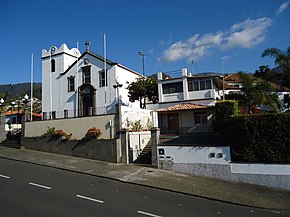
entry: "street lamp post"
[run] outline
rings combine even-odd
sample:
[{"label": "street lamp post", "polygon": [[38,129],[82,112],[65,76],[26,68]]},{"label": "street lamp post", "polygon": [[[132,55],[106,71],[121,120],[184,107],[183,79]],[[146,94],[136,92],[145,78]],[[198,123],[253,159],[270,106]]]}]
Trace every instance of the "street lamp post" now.
[{"label": "street lamp post", "polygon": [[5,102],[3,98],[1,98],[0,101],[1,113],[3,110],[4,102]]},{"label": "street lamp post", "polygon": [[145,55],[144,55],[143,51],[139,51],[138,53],[142,58],[142,64],[143,80],[143,89],[144,91],[143,96],[144,98],[143,109],[147,108],[146,107],[146,96],[145,81],[145,66],[144,59]]},{"label": "street lamp post", "polygon": [[119,87],[120,89],[123,85],[122,83],[121,85],[118,79],[119,78],[116,78],[115,81],[116,84],[113,85],[114,89],[117,89],[118,103],[119,106],[120,104],[120,98]]},{"label": "street lamp post", "polygon": [[5,129],[5,114],[3,114],[3,108],[5,100],[2,97],[0,100],[0,109],[1,107],[0,114],[0,142],[4,141],[6,136]]},{"label": "street lamp post", "polygon": [[24,121],[26,121],[26,107],[29,101],[29,97],[26,93],[23,100],[24,105],[25,103],[24,112]]},{"label": "street lamp post", "polygon": [[121,103],[119,89],[120,88],[124,85],[122,83],[121,85],[118,79],[118,76],[115,80],[116,85],[115,83],[113,86],[113,88],[117,90],[118,102],[118,111],[115,112],[118,113],[119,120],[118,121],[119,125],[118,129],[119,127],[119,141],[120,139],[119,146],[120,144],[119,149],[119,155],[122,163],[122,147],[121,140],[122,142],[121,138],[122,134],[121,132],[122,122],[120,117],[122,116],[120,116],[121,110]]}]

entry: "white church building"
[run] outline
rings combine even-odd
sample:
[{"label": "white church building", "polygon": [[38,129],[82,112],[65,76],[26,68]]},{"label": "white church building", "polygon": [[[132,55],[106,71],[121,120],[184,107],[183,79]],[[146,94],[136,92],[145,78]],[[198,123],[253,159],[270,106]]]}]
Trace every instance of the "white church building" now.
[{"label": "white church building", "polygon": [[59,48],[55,46],[50,47],[49,50],[43,49],[42,52],[42,103],[43,119],[53,119],[88,116],[93,115],[110,114],[115,113],[115,105],[119,103],[133,107],[139,107],[139,103],[133,103],[129,102],[127,86],[132,82],[142,75],[116,62],[111,61],[90,51],[89,46],[89,42],[86,42],[86,48],[85,52],[81,54],[77,48],[69,49],[66,44],[62,44]]}]

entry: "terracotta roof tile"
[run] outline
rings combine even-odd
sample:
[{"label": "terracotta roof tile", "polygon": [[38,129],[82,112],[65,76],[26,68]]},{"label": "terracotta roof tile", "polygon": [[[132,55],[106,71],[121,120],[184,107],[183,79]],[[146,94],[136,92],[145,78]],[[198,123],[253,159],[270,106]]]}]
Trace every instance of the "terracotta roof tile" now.
[{"label": "terracotta roof tile", "polygon": [[227,76],[224,78],[224,81],[233,82],[242,82],[241,76],[238,74],[231,74]]},{"label": "terracotta roof tile", "polygon": [[179,104],[172,106],[171,106],[167,108],[163,108],[156,110],[159,112],[173,111],[186,110],[200,109],[203,108],[209,108],[211,107],[206,105],[194,104],[189,103],[187,104]]}]

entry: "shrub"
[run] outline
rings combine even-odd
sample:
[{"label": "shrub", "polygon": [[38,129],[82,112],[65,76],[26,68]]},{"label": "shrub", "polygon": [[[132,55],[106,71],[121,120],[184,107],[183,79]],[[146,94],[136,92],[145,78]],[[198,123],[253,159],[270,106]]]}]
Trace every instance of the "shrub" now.
[{"label": "shrub", "polygon": [[88,130],[85,137],[86,138],[90,140],[97,139],[102,133],[100,129],[95,127],[89,129]]},{"label": "shrub", "polygon": [[56,130],[54,134],[56,136],[60,136],[58,137],[64,136],[67,134],[62,130]]},{"label": "shrub", "polygon": [[48,127],[47,131],[43,134],[41,135],[44,136],[51,136],[55,134],[55,128],[53,127]]},{"label": "shrub", "polygon": [[142,129],[141,120],[138,120],[133,123],[132,131],[141,131]]},{"label": "shrub", "polygon": [[71,139],[72,133],[70,134],[65,133],[63,130],[55,130],[55,128],[53,127],[48,127],[47,131],[41,136],[52,136],[57,138],[61,137],[65,140],[67,140]]},{"label": "shrub", "polygon": [[290,115],[286,114],[265,114],[261,115],[234,116],[224,121],[224,127],[220,133],[225,144],[229,144],[231,148],[232,161],[237,162],[243,162],[252,163],[256,162],[263,163],[290,163],[290,134],[289,130],[290,122]]},{"label": "shrub", "polygon": [[230,117],[235,116],[239,114],[238,102],[234,100],[222,100],[215,103],[215,118],[214,127],[216,131],[221,131],[224,126],[224,121],[228,120]]}]

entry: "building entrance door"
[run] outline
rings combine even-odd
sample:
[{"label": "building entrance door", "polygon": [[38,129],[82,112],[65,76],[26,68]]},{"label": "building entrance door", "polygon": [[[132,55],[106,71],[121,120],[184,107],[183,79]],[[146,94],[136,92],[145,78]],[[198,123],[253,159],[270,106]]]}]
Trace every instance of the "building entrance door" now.
[{"label": "building entrance door", "polygon": [[82,116],[90,116],[95,114],[95,89],[91,86],[93,85],[85,84],[80,87],[79,107],[80,109],[79,115]]},{"label": "building entrance door", "polygon": [[178,113],[171,113],[173,114],[168,114],[168,133],[171,134],[179,134],[179,117]]}]

